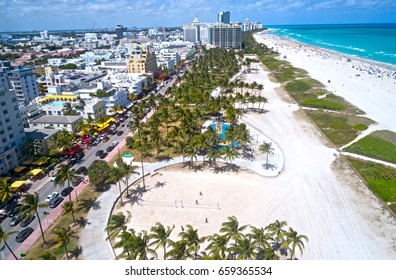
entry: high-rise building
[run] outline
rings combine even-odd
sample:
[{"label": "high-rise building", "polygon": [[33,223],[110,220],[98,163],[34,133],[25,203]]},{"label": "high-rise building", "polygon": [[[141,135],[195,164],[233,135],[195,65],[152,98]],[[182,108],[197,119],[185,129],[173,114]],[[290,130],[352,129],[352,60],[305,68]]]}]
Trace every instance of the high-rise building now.
[{"label": "high-rise building", "polygon": [[225,11],[218,13],[218,23],[222,23],[229,24],[230,22],[230,12],[228,11]]},{"label": "high-rise building", "polygon": [[0,85],[0,175],[4,174],[11,170],[19,165],[19,161],[20,149],[25,139],[25,134],[21,116],[15,90],[6,89]]},{"label": "high-rise building", "polygon": [[32,72],[33,68],[16,68],[7,72],[10,88],[15,90],[16,97],[20,105],[26,105],[32,100],[39,95],[38,86],[36,79],[36,75]]},{"label": "high-rise building", "polygon": [[131,51],[128,63],[128,73],[153,73],[153,74],[158,72],[158,67],[156,61],[156,56],[154,52],[150,52],[149,46],[145,45],[140,45],[136,43],[131,43]]},{"label": "high-rise building", "polygon": [[191,25],[184,25],[183,28],[184,41],[186,41],[198,44],[200,43],[200,30],[201,24],[197,16],[196,16]]},{"label": "high-rise building", "polygon": [[237,24],[217,24],[213,24],[213,25],[209,27],[209,40],[210,44],[216,47],[225,48],[229,48],[238,49],[242,48],[242,29],[241,25]]},{"label": "high-rise building", "polygon": [[115,29],[116,34],[116,38],[117,40],[121,40],[123,37],[124,28],[123,25],[117,25],[117,27]]}]

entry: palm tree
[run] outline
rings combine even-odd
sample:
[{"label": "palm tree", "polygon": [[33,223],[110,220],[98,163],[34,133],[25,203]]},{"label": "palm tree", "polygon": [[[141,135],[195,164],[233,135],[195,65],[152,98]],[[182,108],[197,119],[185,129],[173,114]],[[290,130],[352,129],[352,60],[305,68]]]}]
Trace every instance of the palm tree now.
[{"label": "palm tree", "polygon": [[[3,242],[4,242],[4,246],[9,250],[15,259],[16,260],[18,260],[17,256],[14,253],[9,246],[8,242],[7,244],[7,240],[9,236],[9,235],[14,233],[16,232],[7,232],[3,231],[2,227],[0,225],[0,243]],[[3,249],[2,247],[1,249]]]},{"label": "palm tree", "polygon": [[163,254],[165,260],[166,253],[166,249],[168,242],[169,244],[170,239],[169,237],[175,227],[174,224],[172,228],[171,229],[168,225],[166,229],[165,228],[160,222],[156,222],[155,226],[151,227],[151,233],[150,237],[155,241],[151,242],[150,246],[154,245],[155,246],[154,250],[158,250],[158,247],[162,246],[164,251]]},{"label": "palm tree", "polygon": [[179,237],[180,236],[182,241],[186,241],[187,249],[188,251],[190,247],[194,252],[194,258],[197,259],[198,257],[198,251],[200,248],[200,244],[204,242],[205,241],[205,237],[199,237],[198,233],[198,229],[194,229],[192,225],[188,224],[186,227],[186,231],[183,231],[179,233]]},{"label": "palm tree", "polygon": [[268,225],[265,229],[268,230],[269,234],[273,237],[275,238],[276,248],[278,248],[284,241],[285,231],[283,228],[288,225],[286,221],[282,221],[276,220],[276,221]]},{"label": "palm tree", "polygon": [[144,230],[136,236],[136,245],[132,254],[136,257],[133,259],[146,260],[148,259],[149,254],[155,255],[155,259],[157,257],[157,253],[152,249],[150,247],[150,235]]},{"label": "palm tree", "polygon": [[247,237],[243,235],[236,239],[235,245],[229,249],[237,255],[237,260],[247,260],[256,259],[256,256],[255,247],[250,237]]},{"label": "palm tree", "polygon": [[171,250],[168,251],[166,255],[166,258],[170,258],[174,260],[185,260],[188,258],[193,258],[193,256],[190,249],[189,249],[185,240],[180,240],[175,242],[171,240],[170,244]]},{"label": "palm tree", "polygon": [[212,147],[208,150],[207,157],[211,166],[213,165],[216,166],[217,160],[222,158],[222,152],[220,150],[213,147]]},{"label": "palm tree", "polygon": [[76,220],[74,214],[74,213],[76,210],[75,204],[74,201],[68,201],[64,203],[62,209],[63,207],[63,213],[67,214],[69,213],[71,214],[73,219],[73,223],[76,224]]},{"label": "palm tree", "polygon": [[240,153],[233,148],[228,146],[224,146],[226,147],[220,151],[222,152],[224,158],[227,162],[230,161],[230,162],[234,160],[239,154]]},{"label": "palm tree", "polygon": [[251,233],[247,234],[247,235],[250,239],[251,237],[252,243],[258,251],[257,252],[257,256],[260,260],[264,258],[264,250],[271,248],[269,241],[273,240],[272,239],[270,235],[266,232],[264,228],[257,228],[253,226],[251,226]]},{"label": "palm tree", "polygon": [[28,157],[26,158],[36,157],[42,153],[43,149],[42,145],[40,141],[36,139],[26,138],[23,143],[22,145],[21,152],[24,155]]},{"label": "palm tree", "polygon": [[138,174],[140,173],[136,171],[138,168],[138,166],[132,166],[131,164],[127,164],[123,161],[121,157],[118,157],[116,161],[116,163],[121,172],[124,177],[123,181],[126,183],[127,195],[128,198],[129,196],[128,190],[129,186],[129,177],[134,174]]},{"label": "palm tree", "polygon": [[263,144],[259,146],[259,151],[264,154],[266,154],[266,169],[268,169],[268,156],[274,154],[274,148],[272,146],[272,142],[267,142],[263,141]]},{"label": "palm tree", "polygon": [[53,234],[55,235],[54,241],[56,244],[54,248],[56,249],[62,246],[63,246],[66,254],[67,259],[69,259],[69,257],[67,249],[67,245],[72,237],[77,237],[74,235],[74,231],[69,227],[67,228],[57,228],[53,230]]},{"label": "palm tree", "polygon": [[242,237],[242,231],[246,229],[247,225],[239,226],[239,223],[236,217],[235,216],[231,216],[227,218],[229,220],[227,221],[222,223],[222,228],[221,226],[220,232],[225,233],[225,234],[227,238],[227,242],[229,242],[231,240],[237,241],[235,240]]},{"label": "palm tree", "polygon": [[73,107],[71,104],[71,103],[68,102],[63,105],[63,110],[62,108],[63,115],[67,116],[68,115],[78,115],[77,111]]},{"label": "palm tree", "polygon": [[35,214],[38,220],[41,233],[42,239],[45,244],[47,244],[46,239],[45,241],[44,233],[40,217],[38,211],[39,207],[40,208],[48,207],[46,203],[39,203],[39,193],[36,192],[33,194],[26,193],[24,196],[23,204],[21,205],[19,209],[23,216],[27,216]]},{"label": "palm tree", "polygon": [[289,231],[285,233],[286,237],[286,241],[281,245],[281,248],[286,248],[290,246],[291,246],[291,254],[290,259],[294,259],[293,258],[295,254],[295,249],[298,248],[301,254],[302,255],[305,248],[304,241],[307,242],[309,241],[307,236],[303,235],[298,235],[297,231],[295,231],[291,228],[289,228]]},{"label": "palm tree", "polygon": [[127,230],[129,231],[123,231],[119,234],[119,238],[117,242],[114,245],[115,248],[122,248],[122,252],[116,257],[118,258],[135,259],[133,254],[132,256],[130,252],[133,252],[136,247],[136,238],[137,238],[134,230],[132,229]]},{"label": "palm tree", "polygon": [[3,178],[0,182],[0,203],[1,203],[8,200],[8,199],[12,197],[15,192],[15,189],[13,189],[11,184],[7,182],[7,179]]},{"label": "palm tree", "polygon": [[216,260],[225,260],[228,258],[227,253],[228,249],[227,247],[228,239],[227,235],[220,235],[216,233],[216,234],[210,236],[206,238],[210,242],[206,249],[207,250],[209,250],[209,256]]},{"label": "palm tree", "polygon": [[106,239],[113,239],[118,236],[121,232],[125,232],[127,228],[127,224],[132,216],[128,210],[128,216],[126,216],[121,212],[117,214],[113,214],[110,218],[107,226],[105,229],[108,233],[108,238]]},{"label": "palm tree", "polygon": [[[72,166],[66,165],[61,165],[60,168],[57,173],[54,180],[54,185],[58,185],[58,184],[63,188],[66,182],[67,182],[68,187],[70,187],[70,182],[78,177],[75,172],[75,170],[70,167]],[[69,201],[71,201],[71,193],[69,193]]]},{"label": "palm tree", "polygon": [[110,168],[109,177],[107,181],[108,183],[112,183],[114,184],[118,182],[118,184],[120,195],[120,200],[121,204],[123,204],[122,195],[121,184],[121,180],[124,176],[124,175],[121,168],[117,167],[112,167]]}]

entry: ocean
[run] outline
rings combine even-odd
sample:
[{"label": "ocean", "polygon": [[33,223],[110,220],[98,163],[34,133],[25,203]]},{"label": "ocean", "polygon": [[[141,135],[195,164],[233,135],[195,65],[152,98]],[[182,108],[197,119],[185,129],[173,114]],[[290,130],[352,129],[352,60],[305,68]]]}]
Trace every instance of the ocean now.
[{"label": "ocean", "polygon": [[396,23],[392,24],[339,24],[317,25],[299,25],[277,26],[265,26],[269,28],[269,33],[277,34],[300,42],[335,51],[345,54],[371,60],[396,66]]}]

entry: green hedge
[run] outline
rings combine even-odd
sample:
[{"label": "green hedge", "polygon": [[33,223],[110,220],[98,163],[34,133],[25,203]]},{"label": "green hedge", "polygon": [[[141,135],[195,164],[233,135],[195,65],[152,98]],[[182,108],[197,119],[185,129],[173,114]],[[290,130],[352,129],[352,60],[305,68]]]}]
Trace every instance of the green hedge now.
[{"label": "green hedge", "polygon": [[307,91],[311,89],[311,86],[306,82],[302,80],[295,80],[297,81],[293,81],[286,84],[285,88],[287,91],[294,92],[302,92]]}]

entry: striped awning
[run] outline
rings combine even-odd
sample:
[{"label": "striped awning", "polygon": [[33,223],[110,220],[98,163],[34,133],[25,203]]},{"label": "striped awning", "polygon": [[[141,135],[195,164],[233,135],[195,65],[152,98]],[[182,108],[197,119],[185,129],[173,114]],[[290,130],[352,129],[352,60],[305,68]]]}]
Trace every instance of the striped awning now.
[{"label": "striped awning", "polygon": [[34,169],[29,172],[29,173],[33,175],[34,176],[35,176],[42,172],[42,169]]}]

